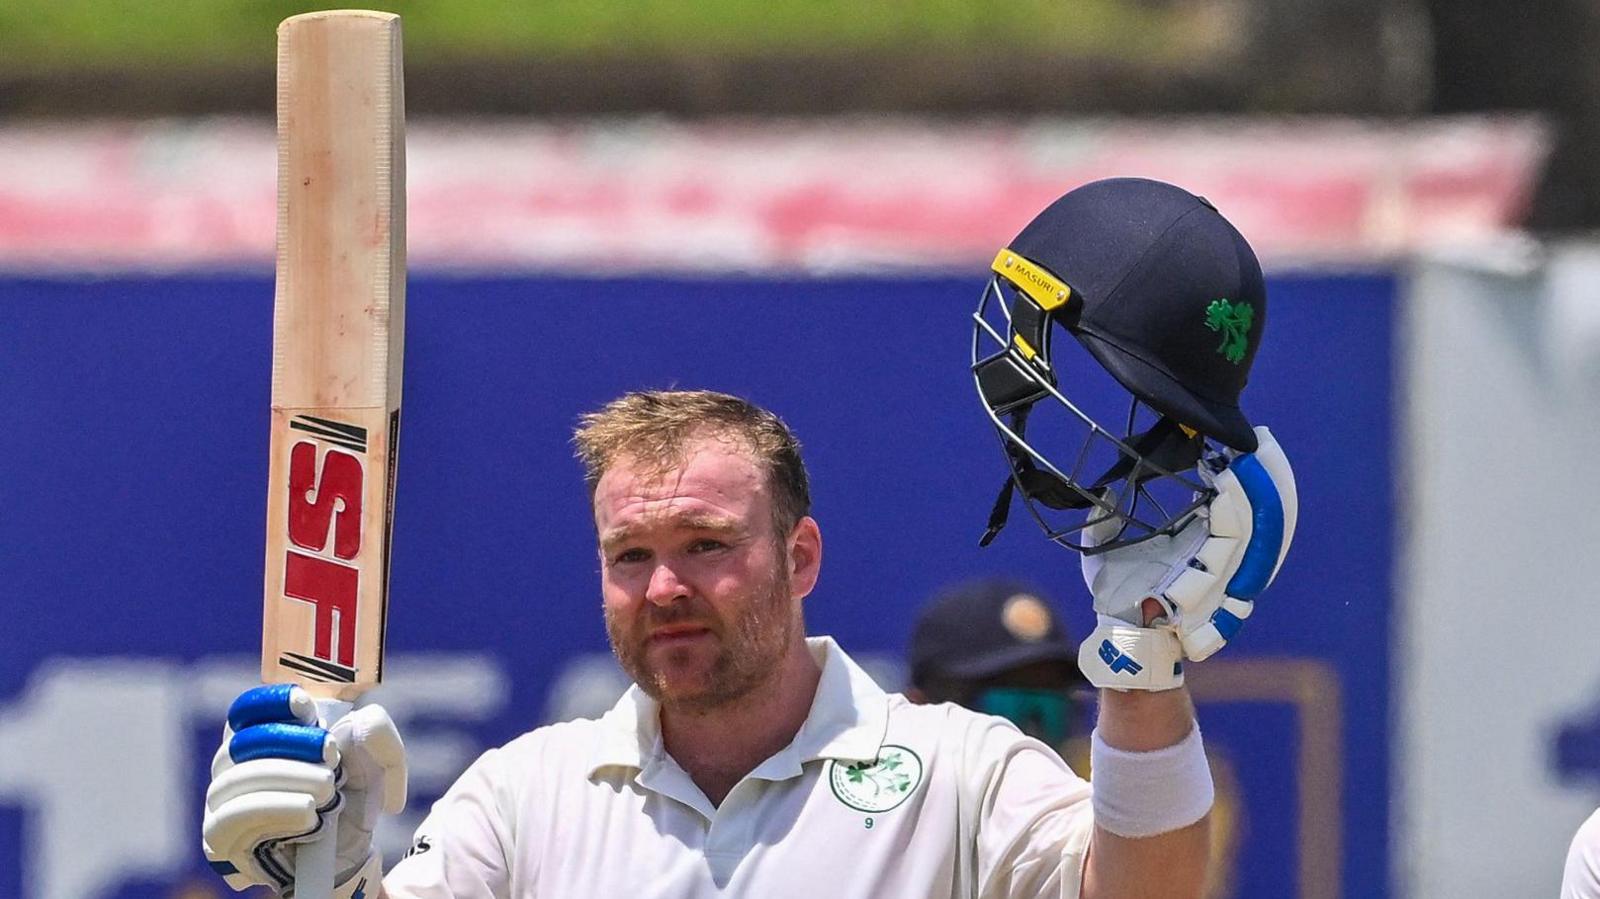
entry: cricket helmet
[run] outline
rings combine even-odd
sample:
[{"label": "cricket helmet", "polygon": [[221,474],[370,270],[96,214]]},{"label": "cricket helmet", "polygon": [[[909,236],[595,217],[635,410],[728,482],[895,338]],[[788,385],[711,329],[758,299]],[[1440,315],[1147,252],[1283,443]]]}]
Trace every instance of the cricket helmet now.
[{"label": "cricket helmet", "polygon": [[[1259,264],[1246,240],[1208,201],[1170,184],[1146,179],[1120,178],[1091,182],[1062,196],[1036,217],[994,259],[991,278],[973,318],[972,370],[980,397],[1012,468],[990,517],[984,545],[1005,525],[1014,489],[1053,540],[1081,552],[1097,552],[1181,530],[1212,494],[1196,470],[1197,464],[1224,465],[1226,451],[1255,451],[1257,438],[1238,404],[1266,323],[1266,296]],[[1100,420],[1089,412],[1065,356],[1054,351],[1057,326],[1077,342],[1130,397],[1125,424]],[[1028,439],[1026,429],[1043,414],[1054,420],[1050,438]]]}]

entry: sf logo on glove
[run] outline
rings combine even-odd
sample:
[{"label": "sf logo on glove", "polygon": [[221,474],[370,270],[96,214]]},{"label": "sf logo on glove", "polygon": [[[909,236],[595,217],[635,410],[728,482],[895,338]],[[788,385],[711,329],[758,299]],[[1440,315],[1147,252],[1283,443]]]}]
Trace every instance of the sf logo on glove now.
[{"label": "sf logo on glove", "polygon": [[1135,675],[1139,673],[1143,667],[1129,655],[1119,652],[1109,639],[1103,639],[1100,644],[1099,651],[1100,658],[1105,662],[1108,669],[1113,673],[1125,672]]}]

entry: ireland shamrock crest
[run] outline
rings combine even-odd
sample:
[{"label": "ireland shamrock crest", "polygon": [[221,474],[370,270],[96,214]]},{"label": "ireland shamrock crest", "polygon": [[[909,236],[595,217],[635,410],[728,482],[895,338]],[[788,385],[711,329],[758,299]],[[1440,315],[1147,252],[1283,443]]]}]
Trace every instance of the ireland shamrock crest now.
[{"label": "ireland shamrock crest", "polygon": [[890,810],[901,804],[922,780],[923,768],[920,758],[908,748],[896,745],[883,745],[875,760],[845,764],[835,761],[829,762],[828,777],[833,791],[838,799],[849,807],[865,812],[876,813]]},{"label": "ireland shamrock crest", "polygon": [[1223,341],[1216,350],[1230,363],[1239,364],[1244,358],[1247,348],[1247,336],[1253,322],[1253,307],[1245,303],[1233,303],[1226,299],[1218,299],[1207,305],[1205,321],[1206,328],[1223,333]]}]

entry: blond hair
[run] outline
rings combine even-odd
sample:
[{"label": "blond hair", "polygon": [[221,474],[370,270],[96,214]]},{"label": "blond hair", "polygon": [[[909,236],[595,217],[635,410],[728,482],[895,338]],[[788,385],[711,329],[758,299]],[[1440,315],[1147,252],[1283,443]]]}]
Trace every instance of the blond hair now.
[{"label": "blond hair", "polygon": [[683,461],[689,441],[704,437],[731,439],[741,443],[764,472],[773,503],[773,522],[778,538],[786,537],[803,516],[810,514],[809,480],[795,435],[777,415],[742,398],[723,393],[701,390],[653,390],[629,392],[598,410],[581,416],[573,437],[576,454],[585,468],[585,480],[591,499],[603,474],[622,457],[642,464],[654,473],[664,474]]}]

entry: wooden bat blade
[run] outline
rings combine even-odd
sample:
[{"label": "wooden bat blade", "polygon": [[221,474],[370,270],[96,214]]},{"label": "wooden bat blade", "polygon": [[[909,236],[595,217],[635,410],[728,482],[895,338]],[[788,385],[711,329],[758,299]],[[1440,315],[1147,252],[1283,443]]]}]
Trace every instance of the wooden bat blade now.
[{"label": "wooden bat blade", "polygon": [[268,682],[297,681],[322,698],[349,700],[381,679],[401,383],[405,280],[403,80],[399,17],[384,12],[338,11],[304,14],[283,21],[278,33],[278,226],[262,678]]}]

